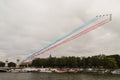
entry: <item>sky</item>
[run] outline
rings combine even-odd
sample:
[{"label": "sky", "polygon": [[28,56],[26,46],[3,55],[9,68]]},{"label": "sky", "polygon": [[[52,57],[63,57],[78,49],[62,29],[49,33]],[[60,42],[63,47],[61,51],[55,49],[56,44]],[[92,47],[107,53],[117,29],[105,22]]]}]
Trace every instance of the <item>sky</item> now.
[{"label": "sky", "polygon": [[120,43],[119,45],[120,37],[120,16],[119,18],[120,10],[120,0],[0,0],[0,60],[4,60],[8,58],[8,59],[13,60],[17,58],[21,59],[27,55],[28,55],[40,49],[44,46],[52,42],[68,33],[79,26],[80,26],[96,16],[96,15],[111,14],[112,14],[112,21],[104,26],[97,29],[88,33],[87,34],[76,39],[72,41],[58,47],[46,53],[39,56],[40,57],[47,57],[50,55],[59,57],[62,56],[89,56],[101,54],[111,55],[112,54],[120,54]]}]

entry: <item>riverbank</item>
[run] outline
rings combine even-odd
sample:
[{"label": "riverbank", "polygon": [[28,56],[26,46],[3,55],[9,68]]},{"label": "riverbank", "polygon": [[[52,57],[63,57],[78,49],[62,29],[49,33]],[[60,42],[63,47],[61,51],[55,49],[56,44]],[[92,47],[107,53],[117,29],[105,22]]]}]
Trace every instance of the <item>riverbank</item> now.
[{"label": "riverbank", "polygon": [[27,68],[0,68],[0,72],[19,72],[23,73],[34,72],[49,73],[90,73],[103,74],[120,74],[120,69],[101,69],[93,68],[95,69],[91,68],[84,68],[86,69],[82,68],[39,68],[29,67]]}]

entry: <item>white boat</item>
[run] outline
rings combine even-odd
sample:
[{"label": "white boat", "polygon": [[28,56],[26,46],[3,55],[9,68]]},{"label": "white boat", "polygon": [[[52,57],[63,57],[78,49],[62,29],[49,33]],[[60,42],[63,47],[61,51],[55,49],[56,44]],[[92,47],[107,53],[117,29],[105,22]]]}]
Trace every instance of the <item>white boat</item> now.
[{"label": "white boat", "polygon": [[39,69],[35,68],[23,68],[21,72],[39,72]]},{"label": "white boat", "polygon": [[8,72],[21,72],[23,70],[21,69],[12,69]]},{"label": "white boat", "polygon": [[50,68],[24,68],[22,69],[12,69],[8,72],[42,72],[51,73],[52,72]]},{"label": "white boat", "polygon": [[120,69],[118,69],[111,72],[113,74],[120,74]]},{"label": "white boat", "polygon": [[66,73],[68,71],[66,70],[62,70],[55,68],[57,69],[52,69],[52,72],[59,73]]},{"label": "white boat", "polygon": [[50,68],[39,68],[39,72],[43,72],[50,73],[52,72]]}]

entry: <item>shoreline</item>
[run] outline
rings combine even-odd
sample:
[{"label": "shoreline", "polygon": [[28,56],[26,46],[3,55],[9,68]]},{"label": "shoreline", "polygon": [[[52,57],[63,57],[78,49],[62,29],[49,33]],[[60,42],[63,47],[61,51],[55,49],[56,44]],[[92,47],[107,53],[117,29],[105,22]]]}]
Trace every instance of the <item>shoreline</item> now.
[{"label": "shoreline", "polygon": [[93,73],[98,74],[120,74],[120,69],[103,69],[93,68],[95,69],[91,68],[84,68],[86,69],[82,68],[40,68],[29,67],[25,68],[2,68],[1,67],[0,72],[5,72],[14,73],[12,72],[19,73],[26,73],[33,72],[48,73],[62,73],[60,74],[65,73],[91,73],[95,74]]}]

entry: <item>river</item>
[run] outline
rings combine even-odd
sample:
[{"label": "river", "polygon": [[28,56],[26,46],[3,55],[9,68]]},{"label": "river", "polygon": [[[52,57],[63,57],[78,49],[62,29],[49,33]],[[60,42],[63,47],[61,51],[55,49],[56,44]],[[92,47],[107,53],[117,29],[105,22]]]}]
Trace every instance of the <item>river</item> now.
[{"label": "river", "polygon": [[98,74],[100,75],[94,74],[82,74],[78,73],[76,74],[72,74],[68,73],[70,74],[67,73],[63,74],[49,73],[0,73],[0,80],[120,80],[120,75],[106,75],[108,74],[104,75],[102,75]]}]

